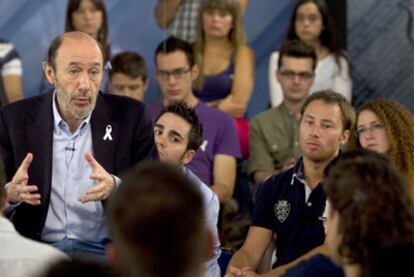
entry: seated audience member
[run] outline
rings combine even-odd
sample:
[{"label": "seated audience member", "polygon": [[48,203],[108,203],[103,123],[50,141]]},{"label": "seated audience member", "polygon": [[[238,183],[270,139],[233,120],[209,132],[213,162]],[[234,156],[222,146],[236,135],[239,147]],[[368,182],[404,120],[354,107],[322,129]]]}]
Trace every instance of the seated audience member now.
[{"label": "seated audience member", "polygon": [[132,99],[110,94],[102,94],[99,90],[103,73],[103,53],[97,41],[87,34],[80,32],[68,32],[54,39],[49,48],[48,62],[44,65],[44,73],[55,89],[54,93],[48,93],[18,101],[0,109],[0,155],[3,160],[8,183],[4,186],[8,194],[10,217],[19,233],[27,237],[48,243],[60,249],[72,257],[101,260],[105,258],[105,246],[109,240],[103,204],[120,185],[119,175],[125,170],[146,159],[152,159],[158,156],[154,141],[151,120],[143,104]]},{"label": "seated audience member", "polygon": [[276,257],[275,270],[267,273],[267,276],[278,276],[282,267],[312,250],[323,244],[325,237],[325,229],[323,223],[320,219],[326,212],[326,196],[320,184],[324,177],[324,168],[339,154],[340,146],[346,143],[355,117],[353,109],[349,102],[340,94],[329,91],[321,91],[310,95],[306,100],[301,109],[301,117],[299,125],[299,145],[303,155],[292,168],[271,177],[261,185],[256,198],[256,204],[251,226],[246,239],[240,250],[235,253],[227,270],[227,276],[242,276],[250,271],[256,272],[259,264],[262,260],[263,255],[274,237],[276,237]]},{"label": "seated audience member", "polygon": [[13,44],[5,40],[0,39],[0,101],[0,106],[3,106],[9,103],[19,100],[23,98],[22,83],[21,79],[22,73],[22,64],[19,55],[16,50]]},{"label": "seated audience member", "polygon": [[168,162],[182,167],[184,173],[200,190],[202,194],[204,202],[204,206],[205,224],[212,238],[212,243],[211,248],[215,251],[205,264],[205,277],[220,276],[220,269],[216,261],[220,255],[220,244],[217,227],[219,211],[219,202],[217,196],[213,191],[188,169],[185,167],[192,159],[203,141],[202,137],[203,129],[194,110],[190,108],[183,102],[175,102],[175,103],[165,106],[155,122],[154,131],[154,135],[155,141],[161,161]]},{"label": "seated audience member", "polygon": [[[328,229],[326,240],[331,258],[339,265],[343,267],[346,276],[375,276],[365,274],[372,257],[383,247],[407,243],[414,247],[414,207],[409,192],[409,185],[389,159],[379,154],[365,150],[360,150],[341,155],[340,159],[328,170],[328,177],[323,186],[330,204],[330,211],[327,223]],[[412,258],[410,263],[403,266],[413,272]],[[402,272],[400,268],[391,268],[393,273]],[[413,276],[405,274],[401,275],[397,274],[394,276]]]},{"label": "seated audience member", "polygon": [[198,79],[195,83],[197,88],[194,92],[195,96],[209,105],[217,108],[230,114],[235,120],[239,139],[243,157],[247,157],[249,153],[248,140],[248,121],[244,118],[250,99],[253,90],[255,69],[254,53],[250,47],[246,45],[246,37],[242,22],[242,18],[238,3],[234,0],[203,0],[200,9],[199,16],[197,40],[194,44],[194,51],[196,62],[199,66],[200,72]]},{"label": "seated audience member", "polygon": [[196,62],[200,68],[200,72],[199,77],[196,83],[200,88],[194,92],[196,97],[210,105],[218,108],[228,113],[236,118],[240,118],[244,117],[253,90],[254,78],[254,54],[251,48],[246,45],[246,38],[238,5],[234,0],[204,0],[201,6],[199,16],[199,24],[197,40],[194,45],[194,51]]},{"label": "seated audience member", "polygon": [[[333,21],[329,13],[329,10],[325,0],[299,0],[295,6],[286,38],[286,40],[298,39],[311,46],[314,47],[317,57],[318,62],[315,71],[315,77],[313,85],[310,89],[310,93],[322,90],[332,90],[341,94],[350,102],[352,98],[352,82],[350,74],[350,67],[347,55],[344,49],[339,45],[332,25]],[[278,106],[283,100],[283,92],[278,80],[274,73],[277,69],[279,56],[279,52],[275,51],[271,56],[269,62],[269,81],[271,105],[274,107]]]},{"label": "seated audience member", "polygon": [[[114,52],[108,40],[109,36],[109,27],[107,11],[106,9],[104,0],[68,0],[67,4],[65,26],[65,32],[71,32],[76,31],[83,32],[91,36],[101,44],[104,57],[104,65],[108,61]],[[53,86],[44,78],[43,78],[40,90],[43,93],[53,91]],[[108,72],[105,66],[101,90],[107,93]]]},{"label": "seated audience member", "polygon": [[314,71],[316,64],[316,56],[313,48],[297,40],[285,42],[280,51],[280,55],[278,69],[274,73],[279,81],[283,94],[283,102],[277,107],[261,113],[250,120],[250,154],[249,158],[248,171],[254,182],[258,184],[262,183],[269,177],[279,172],[287,170],[293,166],[301,155],[299,147],[298,136],[298,131],[300,115],[300,110],[307,97],[314,78]]},{"label": "seated audience member", "polygon": [[[168,34],[193,44],[196,39],[198,19],[198,14],[202,0],[158,0],[154,10],[155,18],[160,28],[164,29],[168,28]],[[235,1],[240,5],[241,12],[243,15],[249,0],[230,0]]]},{"label": "seated audience member", "polygon": [[9,220],[2,215],[7,201],[7,197],[3,188],[0,188],[0,270],[0,275],[10,277],[28,277],[42,274],[46,272],[51,265],[60,260],[65,260],[69,258],[62,252],[51,246],[28,239],[20,235]]},{"label": "seated audience member", "polygon": [[144,93],[148,86],[148,76],[146,64],[142,56],[134,52],[123,52],[114,56],[111,60],[111,69],[109,72],[109,89],[111,93],[130,97],[142,101],[144,100]]},{"label": "seated audience member", "polygon": [[[328,255],[318,255],[300,263],[295,267],[287,271],[284,277],[317,276],[339,277],[344,275],[348,277],[401,276],[413,276],[414,266],[412,262],[414,258],[414,207],[409,195],[409,185],[390,159],[380,154],[369,150],[360,149],[344,153],[327,168],[327,177],[323,183],[323,187],[328,197],[329,209],[327,220],[327,231],[326,242]],[[397,255],[401,260],[397,262],[396,257]],[[377,263],[387,257],[382,263]],[[400,255],[397,251],[403,251]],[[392,251],[394,258],[390,255]]]},{"label": "seated audience member", "polygon": [[113,243],[107,251],[113,264],[122,276],[181,277],[202,277],[202,265],[207,253],[208,233],[204,224],[203,209],[203,200],[198,187],[187,177],[183,173],[181,169],[168,164],[155,163],[147,165],[141,165],[127,172],[122,178],[123,182],[114,197],[109,201],[108,212],[108,221]]},{"label": "seated audience member", "polygon": [[113,277],[120,276],[115,273],[114,269],[107,264],[95,262],[78,260],[72,260],[68,261],[60,261],[54,264],[43,277]]},{"label": "seated audience member", "polygon": [[203,142],[191,161],[187,167],[216,193],[219,199],[220,203],[225,203],[231,198],[233,193],[236,175],[236,158],[240,156],[240,150],[234,125],[231,117],[226,113],[208,106],[194,96],[192,88],[193,82],[198,76],[199,72],[199,67],[194,63],[193,48],[186,42],[176,38],[170,37],[158,45],[155,53],[156,73],[156,77],[163,95],[163,100],[150,104],[149,108],[153,122],[157,118],[164,106],[178,100],[186,103],[189,107],[193,108],[203,127]]},{"label": "seated audience member", "polygon": [[357,136],[351,138],[349,142],[349,148],[361,147],[376,151],[387,155],[408,179],[411,185],[411,194],[414,200],[414,117],[404,106],[394,101],[386,99],[376,99],[367,102],[359,108],[354,132]]}]

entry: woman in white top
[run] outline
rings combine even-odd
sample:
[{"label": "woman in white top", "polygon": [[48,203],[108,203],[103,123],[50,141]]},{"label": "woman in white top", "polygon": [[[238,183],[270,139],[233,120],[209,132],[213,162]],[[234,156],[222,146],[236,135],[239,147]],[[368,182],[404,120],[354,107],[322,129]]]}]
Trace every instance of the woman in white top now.
[{"label": "woman in white top", "polygon": [[[345,96],[350,102],[352,99],[352,81],[350,75],[350,66],[345,50],[339,46],[333,30],[331,18],[325,0],[300,0],[295,7],[286,39],[287,40],[294,39],[298,39],[314,47],[316,52],[318,61],[315,73],[315,77],[313,85],[310,90],[311,93],[317,91],[329,89],[333,90]],[[283,100],[283,94],[280,85],[277,80],[276,75],[279,53],[280,52],[276,51],[271,54],[269,62],[269,82],[271,106],[275,107],[281,104]]]}]

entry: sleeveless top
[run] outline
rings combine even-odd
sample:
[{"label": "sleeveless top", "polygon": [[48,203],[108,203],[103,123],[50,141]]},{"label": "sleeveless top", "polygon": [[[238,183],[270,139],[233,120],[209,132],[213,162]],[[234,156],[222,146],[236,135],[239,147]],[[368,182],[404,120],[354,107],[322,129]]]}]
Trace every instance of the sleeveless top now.
[{"label": "sleeveless top", "polygon": [[233,82],[234,72],[234,58],[232,55],[229,66],[223,71],[215,75],[208,76],[204,76],[204,80],[202,89],[194,91],[195,96],[201,100],[201,101],[206,102],[214,101],[225,98],[230,94]]}]

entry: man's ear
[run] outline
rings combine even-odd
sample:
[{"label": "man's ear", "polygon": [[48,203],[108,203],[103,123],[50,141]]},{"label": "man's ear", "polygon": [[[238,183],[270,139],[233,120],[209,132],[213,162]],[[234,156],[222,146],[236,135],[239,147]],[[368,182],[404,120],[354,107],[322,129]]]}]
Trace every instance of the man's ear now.
[{"label": "man's ear", "polygon": [[350,134],[350,130],[346,130],[344,131],[343,131],[340,139],[341,141],[341,145],[345,145],[348,141]]},{"label": "man's ear", "polygon": [[199,71],[199,66],[196,64],[195,63],[191,69],[192,79],[193,81],[197,79],[199,75],[200,69]]},{"label": "man's ear", "polygon": [[191,161],[196,153],[196,151],[194,150],[188,150],[184,153],[181,163],[183,164],[181,165],[186,165],[191,162]]},{"label": "man's ear", "polygon": [[53,69],[49,63],[45,61],[44,63],[43,61],[43,70],[45,75],[47,79],[50,84],[55,85],[55,73]]},{"label": "man's ear", "polygon": [[143,89],[144,93],[147,89],[149,84],[149,80],[147,78],[144,82]]}]

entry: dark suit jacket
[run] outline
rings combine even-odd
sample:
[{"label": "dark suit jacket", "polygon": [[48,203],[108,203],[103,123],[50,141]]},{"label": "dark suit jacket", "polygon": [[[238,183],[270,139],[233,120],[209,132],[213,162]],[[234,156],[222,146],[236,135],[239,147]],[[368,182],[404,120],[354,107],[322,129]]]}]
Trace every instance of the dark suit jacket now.
[{"label": "dark suit jacket", "polygon": [[[41,206],[22,204],[17,207],[10,216],[17,230],[23,235],[30,238],[39,239],[45,223],[50,198],[52,174],[53,120],[53,113],[52,106],[53,94],[49,93],[20,101],[4,107],[0,110],[0,154],[4,162],[6,177],[9,182],[27,153],[31,152],[34,158],[29,170],[29,184],[34,184],[38,186],[41,197]],[[95,159],[110,173],[118,176],[125,170],[145,159],[158,157],[153,137],[153,130],[151,120],[143,104],[137,101],[124,97],[108,94],[99,93],[97,98],[96,105],[91,117],[91,125],[93,152]],[[112,141],[103,139],[108,125],[112,126]]]}]

